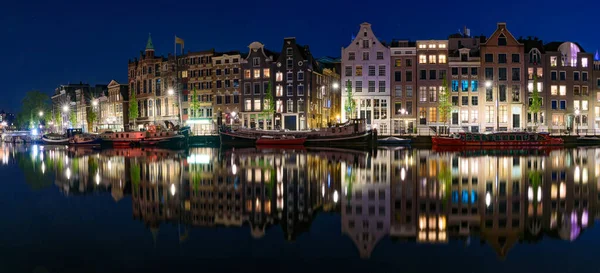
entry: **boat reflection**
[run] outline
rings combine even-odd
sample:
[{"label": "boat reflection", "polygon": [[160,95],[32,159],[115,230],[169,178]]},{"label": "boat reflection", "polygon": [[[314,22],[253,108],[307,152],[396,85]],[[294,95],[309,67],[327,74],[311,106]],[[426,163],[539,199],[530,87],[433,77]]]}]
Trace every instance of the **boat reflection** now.
[{"label": "boat reflection", "polygon": [[[0,151],[1,164],[18,163],[26,172],[26,181],[35,189],[53,182],[65,195],[110,193],[115,201],[131,196],[133,217],[145,223],[156,237],[162,223],[175,223],[186,228],[223,226],[235,228],[249,228],[251,237],[260,238],[273,226],[281,226],[286,240],[292,241],[308,230],[318,213],[329,212],[341,215],[341,232],[353,241],[361,257],[368,258],[381,240],[388,236],[399,241],[433,244],[443,244],[451,240],[462,240],[467,243],[476,238],[492,247],[500,257],[506,256],[510,249],[521,242],[537,242],[545,238],[573,241],[598,218],[598,186],[600,182],[600,148],[545,150],[533,149],[526,152],[462,151],[405,149],[383,149],[371,152],[321,148],[283,149],[275,147],[222,150],[211,148],[194,148],[183,151],[138,148],[114,150],[69,150],[64,147],[22,146],[3,145]],[[188,232],[179,235],[182,242],[188,240]]]}]

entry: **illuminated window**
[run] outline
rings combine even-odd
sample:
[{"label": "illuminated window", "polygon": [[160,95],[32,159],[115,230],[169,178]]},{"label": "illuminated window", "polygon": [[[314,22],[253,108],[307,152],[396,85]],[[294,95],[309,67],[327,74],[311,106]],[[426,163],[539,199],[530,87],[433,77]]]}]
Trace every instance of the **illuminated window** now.
[{"label": "illuminated window", "polygon": [[555,85],[551,85],[551,95],[558,95],[558,86]]},{"label": "illuminated window", "polygon": [[254,99],[254,111],[260,111],[261,109],[261,100],[259,99]]},{"label": "illuminated window", "polygon": [[446,44],[439,44],[439,48],[446,48]]},{"label": "illuminated window", "polygon": [[276,81],[281,81],[283,80],[283,76],[282,72],[277,72],[276,75]]},{"label": "illuminated window", "polygon": [[276,103],[276,112],[278,113],[282,113],[283,111],[283,104],[282,100],[277,100]]},{"label": "illuminated window", "polygon": [[254,77],[255,79],[260,78],[260,69],[254,69],[253,71]]},{"label": "illuminated window", "polygon": [[584,111],[588,111],[588,101],[586,100],[582,100],[581,103],[582,103],[581,106],[581,110]]},{"label": "illuminated window", "polygon": [[294,101],[290,100],[288,100],[287,103],[287,112],[293,112],[294,110],[293,111],[294,107]]},{"label": "illuminated window", "polygon": [[555,56],[551,56],[550,61],[551,68],[552,67],[556,67],[557,65],[557,57]]},{"label": "illuminated window", "polygon": [[435,64],[436,62],[436,56],[434,55],[429,55],[429,64]]},{"label": "illuminated window", "polygon": [[429,46],[427,47],[432,48],[436,48],[436,45],[434,44],[429,44]]},{"label": "illuminated window", "polygon": [[270,69],[266,68],[267,69],[263,69],[263,74],[264,78],[270,78]]},{"label": "illuminated window", "polygon": [[419,48],[422,49],[426,48],[426,45],[424,44],[419,44]]},{"label": "illuminated window", "polygon": [[276,88],[276,96],[283,96],[283,87],[281,85],[277,85]]},{"label": "illuminated window", "polygon": [[426,55],[419,55],[419,64],[425,64],[427,62],[427,58]]},{"label": "illuminated window", "polygon": [[446,55],[438,55],[438,60],[440,64],[445,64],[446,62]]},{"label": "illuminated window", "polygon": [[501,105],[503,106],[499,106],[499,114],[500,122],[502,123],[506,123],[508,122],[507,107],[506,105]]},{"label": "illuminated window", "polygon": [[494,106],[486,106],[486,112],[485,114],[486,118],[486,122],[489,123],[493,123],[495,121],[494,110]]},{"label": "illuminated window", "polygon": [[245,110],[248,111],[252,111],[252,103],[251,99],[245,99]]},{"label": "illuminated window", "polygon": [[561,85],[559,88],[559,95],[562,96],[566,96],[566,87],[565,85]]},{"label": "illuminated window", "polygon": [[582,68],[583,67],[585,68],[588,67],[588,60],[587,58],[582,58],[581,61]]}]

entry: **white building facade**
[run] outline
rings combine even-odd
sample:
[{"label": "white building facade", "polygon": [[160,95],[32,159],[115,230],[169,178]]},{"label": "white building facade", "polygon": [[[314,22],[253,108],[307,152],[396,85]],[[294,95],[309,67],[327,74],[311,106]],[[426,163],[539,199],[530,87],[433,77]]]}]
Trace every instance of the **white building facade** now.
[{"label": "white building facade", "polygon": [[[359,31],[352,43],[345,48],[342,48],[342,69],[341,73],[342,101],[342,122],[346,121],[350,118],[364,118],[370,127],[378,130],[380,134],[386,134],[390,133],[390,110],[391,106],[390,87],[390,49],[376,38],[369,23],[361,23]],[[354,112],[349,117],[347,108],[348,102],[348,85],[350,86],[355,107]]]}]

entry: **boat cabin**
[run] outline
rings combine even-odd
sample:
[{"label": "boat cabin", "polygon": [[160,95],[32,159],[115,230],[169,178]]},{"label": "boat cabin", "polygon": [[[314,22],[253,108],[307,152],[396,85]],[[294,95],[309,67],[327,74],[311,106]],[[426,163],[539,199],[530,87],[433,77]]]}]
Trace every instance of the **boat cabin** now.
[{"label": "boat cabin", "polygon": [[517,132],[511,133],[496,133],[492,134],[472,133],[463,133],[459,134],[459,138],[464,141],[482,141],[486,142],[515,141],[517,142],[522,141],[526,142],[537,141],[542,141],[547,140],[547,137],[537,133]]}]

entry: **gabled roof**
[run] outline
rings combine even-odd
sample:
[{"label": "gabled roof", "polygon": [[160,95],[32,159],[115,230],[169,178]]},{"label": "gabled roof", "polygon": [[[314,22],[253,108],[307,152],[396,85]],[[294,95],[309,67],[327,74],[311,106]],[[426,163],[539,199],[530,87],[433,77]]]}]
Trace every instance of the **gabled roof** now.
[{"label": "gabled roof", "polygon": [[544,44],[543,46],[543,41],[536,38],[533,39],[532,40],[530,36],[528,39],[519,39],[518,41],[523,44],[524,44],[525,48],[524,52],[527,53],[531,51],[534,48],[538,49],[541,53],[545,53]]}]

